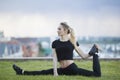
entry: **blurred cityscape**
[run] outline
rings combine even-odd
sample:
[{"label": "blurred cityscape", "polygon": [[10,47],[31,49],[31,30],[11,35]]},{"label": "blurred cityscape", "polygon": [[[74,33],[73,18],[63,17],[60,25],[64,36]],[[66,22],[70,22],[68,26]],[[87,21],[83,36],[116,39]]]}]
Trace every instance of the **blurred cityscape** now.
[{"label": "blurred cityscape", "polygon": [[[51,57],[52,55],[51,44],[53,40],[57,39],[57,37],[11,37],[9,38],[4,36],[4,32],[1,31],[0,34],[0,58],[9,57],[14,57],[12,58],[17,57]],[[120,37],[77,37],[78,41],[80,45],[80,48],[86,53],[88,53],[94,43],[98,44],[101,47],[102,51],[99,55],[100,55],[100,58],[120,58]],[[78,55],[74,50],[74,57],[79,57]]]}]

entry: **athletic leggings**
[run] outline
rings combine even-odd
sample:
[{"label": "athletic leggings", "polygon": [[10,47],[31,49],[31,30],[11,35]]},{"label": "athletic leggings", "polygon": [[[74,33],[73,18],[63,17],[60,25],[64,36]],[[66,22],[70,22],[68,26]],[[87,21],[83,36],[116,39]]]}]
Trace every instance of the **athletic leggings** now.
[{"label": "athletic leggings", "polygon": [[[89,76],[93,76],[100,77],[101,75],[101,71],[99,62],[98,57],[98,56],[99,55],[95,54],[93,56],[93,71],[85,70],[87,69],[78,68],[76,64],[74,63],[73,63],[67,67],[65,68],[57,68],[57,71],[59,75],[78,75]],[[53,75],[53,69],[48,69],[48,70],[34,71],[24,71],[24,75]]]}]

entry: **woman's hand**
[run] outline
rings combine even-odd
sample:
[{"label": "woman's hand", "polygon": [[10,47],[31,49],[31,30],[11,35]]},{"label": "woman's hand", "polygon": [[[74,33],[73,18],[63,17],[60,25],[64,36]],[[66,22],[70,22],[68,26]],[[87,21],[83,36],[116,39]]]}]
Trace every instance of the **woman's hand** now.
[{"label": "woman's hand", "polygon": [[54,76],[58,76],[58,74],[56,70],[54,73]]}]

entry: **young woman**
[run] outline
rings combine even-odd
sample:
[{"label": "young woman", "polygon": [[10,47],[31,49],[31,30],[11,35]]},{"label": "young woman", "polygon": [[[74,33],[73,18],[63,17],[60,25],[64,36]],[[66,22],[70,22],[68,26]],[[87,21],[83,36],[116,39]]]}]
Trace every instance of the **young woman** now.
[{"label": "young woman", "polygon": [[[53,40],[52,46],[53,56],[54,68],[52,69],[37,71],[25,71],[19,67],[14,64],[13,67],[14,71],[15,69],[16,74],[21,75],[50,75],[50,74],[55,76],[62,75],[78,75],[89,76],[93,76],[100,77],[101,75],[101,70],[99,62],[98,55],[95,53],[98,53],[99,49],[97,45],[95,43],[89,52],[88,54],[83,53],[83,52],[80,48],[78,42],[76,40],[73,29],[68,25],[66,23],[62,22],[62,24],[61,22],[58,28],[58,32],[57,30],[58,35],[60,38],[54,41]],[[75,50],[83,59],[87,59],[89,57],[93,56],[93,71],[86,70],[81,68],[78,68],[76,64],[74,63],[73,58],[73,52],[74,48]],[[57,68],[57,60],[60,64],[60,68]]]}]

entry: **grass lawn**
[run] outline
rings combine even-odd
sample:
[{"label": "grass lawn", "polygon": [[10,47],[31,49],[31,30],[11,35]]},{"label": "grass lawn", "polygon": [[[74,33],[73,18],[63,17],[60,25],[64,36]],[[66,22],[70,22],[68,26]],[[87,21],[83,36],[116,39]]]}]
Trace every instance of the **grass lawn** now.
[{"label": "grass lawn", "polygon": [[[101,60],[100,63],[101,63],[102,77],[97,77],[99,78],[93,77],[77,76],[59,76],[55,77],[51,75],[46,75],[42,76],[44,75],[31,76],[21,75],[23,76],[18,75],[17,76],[12,68],[12,65],[15,64],[16,64],[25,70],[40,70],[52,68],[53,64],[52,66],[52,61],[43,60],[45,61],[43,61],[39,60],[41,61],[37,60],[27,60],[25,61],[0,61],[0,80],[120,80],[120,60],[116,61],[105,61]],[[79,67],[87,69],[92,70],[92,61],[76,60],[75,62],[78,66]]]}]

